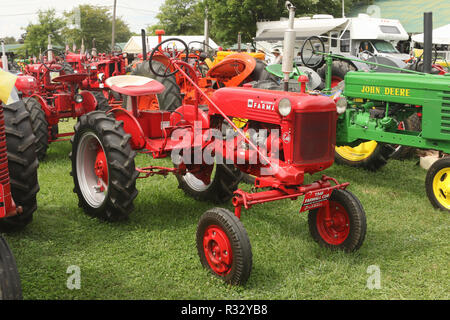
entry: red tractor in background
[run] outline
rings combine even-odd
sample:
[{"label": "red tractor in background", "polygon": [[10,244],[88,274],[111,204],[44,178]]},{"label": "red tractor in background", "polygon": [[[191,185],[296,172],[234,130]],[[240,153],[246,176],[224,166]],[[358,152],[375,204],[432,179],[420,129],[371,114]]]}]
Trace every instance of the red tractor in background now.
[{"label": "red tractor in background", "polygon": [[[205,46],[205,44],[193,41],[180,51],[175,42],[165,40],[153,57],[152,65],[147,63],[149,55],[146,51],[145,41],[146,37],[144,29],[142,35],[144,52],[140,55],[141,59],[135,66],[132,74],[152,78],[163,84],[167,88],[162,94],[140,97],[138,102],[140,110],[161,110],[173,111],[183,104],[198,104],[205,107],[207,103],[203,95],[199,94],[195,87],[180,74],[171,64],[171,59],[179,59],[189,64],[192,68],[186,71],[194,73],[189,75],[207,96],[211,97],[215,90],[224,87],[237,87],[253,81],[267,80],[273,77],[265,70],[266,66],[265,62],[255,58],[245,53],[238,53],[230,55],[210,69],[204,61],[210,57],[206,51],[198,48],[193,44]],[[165,33],[161,30],[157,30],[160,45],[163,41],[161,36]],[[213,48],[209,48],[213,53]],[[148,57],[144,61],[143,57]]]},{"label": "red tractor in background", "polygon": [[[175,174],[180,187],[186,194],[199,200],[223,203],[232,199],[234,213],[221,207],[208,210],[200,219],[197,230],[197,248],[201,263],[215,275],[230,284],[243,284],[248,280],[252,267],[252,252],[249,238],[240,219],[242,208],[248,209],[258,204],[286,199],[296,200],[304,196],[300,212],[308,212],[308,222],[311,235],[320,245],[349,252],[358,250],[364,241],[366,230],[366,219],[363,207],[355,195],[346,190],[348,183],[340,183],[327,175],[312,184],[304,184],[304,176],[322,171],[333,164],[336,133],[337,112],[335,102],[327,97],[305,94],[307,77],[300,77],[302,89],[300,93],[271,91],[246,87],[221,88],[208,95],[195,81],[196,70],[186,61],[177,56],[167,59],[174,71],[163,74],[167,77],[176,70],[195,90],[200,99],[193,100],[193,104],[183,104],[172,112],[165,110],[143,110],[139,108],[139,97],[162,94],[167,88],[157,81],[139,76],[121,76],[108,79],[107,84],[112,90],[129,97],[126,108],[117,107],[108,112],[96,111],[82,116],[75,127],[75,134],[72,139],[72,174],[79,203],[86,213],[108,221],[125,220],[133,209],[133,202],[137,195],[136,180],[157,175]],[[156,159],[171,157],[174,167],[153,166],[135,167],[135,157],[137,153],[150,155]],[[188,56],[189,47],[180,39],[169,39],[160,43],[150,54],[148,69],[153,68],[154,58],[161,56],[163,45],[169,42],[179,42]],[[256,176],[254,190],[247,192],[238,188],[242,172]],[[285,65],[288,76],[292,71],[292,60]],[[293,23],[295,7],[289,6]],[[242,123],[239,127],[235,124],[237,120]],[[289,56],[289,47],[284,53]]]},{"label": "red tractor in background", "polygon": [[17,89],[21,92],[27,109],[30,114],[33,127],[33,131],[36,136],[36,150],[39,160],[44,160],[50,143],[58,141],[65,141],[73,133],[64,133],[60,134],[58,131],[58,123],[64,119],[77,118],[84,114],[97,109],[98,103],[96,97],[90,92],[86,90],[80,91],[83,82],[90,76],[86,73],[74,73],[72,67],[68,64],[64,54],[57,50],[50,48],[44,52],[43,57],[39,63],[27,65],[24,70],[24,73],[18,77],[16,84]]},{"label": "red tractor in background", "polygon": [[87,78],[83,80],[80,86],[80,90],[87,90],[92,92],[98,101],[100,110],[107,110],[110,105],[122,105],[122,97],[116,93],[112,92],[109,88],[105,86],[105,81],[109,78],[115,76],[124,75],[127,73],[128,61],[128,55],[123,53],[119,46],[109,54],[103,53],[97,54],[94,39],[92,54],[67,52],[65,57],[66,61],[73,69],[77,73],[88,74]]},{"label": "red tractor in background", "polygon": [[[38,162],[34,143],[35,139],[30,120],[30,116],[14,88],[15,76],[0,70],[0,101],[6,102],[0,104],[0,232],[14,232],[22,229],[32,221],[34,212],[37,208],[36,196],[39,190],[37,171],[38,167]],[[16,300],[22,298],[20,280],[16,265],[15,260],[5,240],[0,235],[0,300]],[[7,89],[4,85],[9,82],[12,84]],[[10,95],[11,87],[14,91]]]}]

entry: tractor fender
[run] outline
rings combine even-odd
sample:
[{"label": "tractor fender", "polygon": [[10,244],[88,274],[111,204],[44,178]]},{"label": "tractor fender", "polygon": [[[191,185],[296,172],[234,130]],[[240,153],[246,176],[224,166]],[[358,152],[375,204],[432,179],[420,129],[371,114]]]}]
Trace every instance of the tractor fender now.
[{"label": "tractor fender", "polygon": [[[374,57],[371,57],[367,60],[371,62],[376,62],[376,63],[390,66],[398,68],[405,69],[407,68],[407,64],[405,62],[398,58],[392,57],[388,57],[376,56],[376,60]],[[380,66],[376,67],[378,68],[372,70],[377,72],[390,73],[399,73],[402,71],[387,68]]]},{"label": "tractor fender", "polygon": [[256,60],[251,56],[247,54],[243,53],[236,53],[228,56],[208,71],[207,77],[215,78],[219,81],[224,83],[228,87],[236,87],[242,84],[252,73],[255,69],[256,65]]},{"label": "tractor fender", "polygon": [[134,150],[140,150],[144,148],[146,144],[145,136],[142,128],[139,122],[132,114],[132,113],[120,107],[114,108],[107,113],[113,113],[117,121],[123,121],[124,131],[132,136],[130,140],[131,145]]},{"label": "tractor fender", "polygon": [[52,117],[53,115],[52,109],[50,107],[47,103],[45,99],[41,96],[37,94],[34,94],[30,97],[36,99],[45,113],[47,119]]},{"label": "tractor fender", "polygon": [[95,97],[91,92],[87,91],[83,91],[79,93],[83,96],[83,101],[81,104],[81,108],[82,108],[84,112],[82,113],[88,113],[92,111],[95,111],[98,103],[96,98]]}]

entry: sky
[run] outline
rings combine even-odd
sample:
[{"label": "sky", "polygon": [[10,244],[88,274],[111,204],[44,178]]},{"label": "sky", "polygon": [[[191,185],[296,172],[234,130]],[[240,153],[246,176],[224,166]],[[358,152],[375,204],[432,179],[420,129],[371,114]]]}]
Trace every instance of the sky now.
[{"label": "sky", "polygon": [[[44,10],[54,8],[61,17],[64,11],[69,11],[74,7],[83,4],[100,5],[113,7],[114,0],[0,0],[0,38],[11,36],[18,38],[24,33],[24,29],[30,22],[37,23],[37,13],[39,9]],[[158,12],[159,8],[164,2],[164,0],[117,0],[117,15],[123,19],[129,25],[131,32],[138,32],[142,29],[157,22],[155,17]]]}]

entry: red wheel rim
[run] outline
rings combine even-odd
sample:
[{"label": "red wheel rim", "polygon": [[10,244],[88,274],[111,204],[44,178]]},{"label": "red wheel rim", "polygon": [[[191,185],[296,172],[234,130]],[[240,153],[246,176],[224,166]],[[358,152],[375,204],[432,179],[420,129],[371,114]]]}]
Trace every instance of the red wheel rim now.
[{"label": "red wheel rim", "polygon": [[102,147],[98,146],[97,154],[95,162],[95,173],[98,178],[99,178],[98,185],[100,187],[100,191],[105,191],[106,189],[102,181],[107,185],[108,185],[108,167],[107,162],[106,155]]},{"label": "red wheel rim", "polygon": [[331,88],[333,88],[337,86],[341,81],[343,81],[343,79],[340,79],[342,78],[336,76],[332,76],[331,83]]},{"label": "red wheel rim", "polygon": [[203,239],[203,246],[205,255],[209,265],[213,271],[219,275],[223,276],[228,274],[231,270],[232,264],[232,250],[230,242],[228,237],[221,227],[214,225],[210,225],[205,231]]},{"label": "red wheel rim", "polygon": [[349,216],[347,211],[340,203],[333,201],[329,201],[329,206],[331,221],[326,221],[326,208],[324,207],[320,208],[317,215],[317,228],[320,235],[324,241],[332,245],[339,245],[343,243],[347,238],[349,234],[350,230],[350,223]]}]

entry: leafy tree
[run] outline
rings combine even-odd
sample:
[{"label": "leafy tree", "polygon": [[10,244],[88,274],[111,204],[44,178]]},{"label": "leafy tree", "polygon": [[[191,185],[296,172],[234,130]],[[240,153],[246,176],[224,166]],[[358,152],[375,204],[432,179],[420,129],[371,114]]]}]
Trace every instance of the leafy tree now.
[{"label": "leafy tree", "polygon": [[24,41],[25,45],[25,49],[32,55],[39,55],[40,51],[44,51],[47,47],[48,39],[48,35],[52,35],[52,43],[55,45],[62,45],[62,39],[60,33],[60,31],[65,24],[64,20],[56,17],[56,13],[54,9],[43,11],[38,11],[38,23],[35,24],[31,23],[25,28],[26,34]]},{"label": "leafy tree", "polygon": [[[159,20],[158,24],[149,28],[149,32],[158,29],[165,29],[166,33],[172,35],[203,34],[204,16],[205,6],[207,6],[209,14],[211,37],[217,41],[224,44],[231,44],[236,42],[238,33],[241,32],[242,36],[242,41],[246,42],[250,41],[256,35],[256,23],[261,20],[279,20],[281,16],[287,17],[287,13],[285,9],[285,0],[166,0],[160,9],[160,13],[156,16]],[[291,1],[297,8],[297,16],[317,14],[331,14],[340,18],[342,11],[342,0],[292,0]],[[373,0],[345,0],[346,12],[349,12],[351,7],[359,3],[370,4]]]},{"label": "leafy tree", "polygon": [[160,11],[156,16],[159,21],[156,25],[150,26],[147,30],[151,33],[158,29],[164,29],[167,35],[194,35],[203,34],[204,30],[203,28],[204,24],[204,7],[202,2],[197,0],[166,0],[164,4],[160,7]]},{"label": "leafy tree", "polygon": [[[68,18],[70,18],[79,13],[80,15],[80,28],[71,28],[67,26],[62,30],[62,33],[65,41],[70,45],[75,42],[80,47],[83,38],[87,48],[92,46],[92,41],[95,37],[96,47],[100,52],[104,52],[110,50],[112,35],[112,14],[107,7],[87,5],[80,5],[79,7],[63,14]],[[115,30],[116,32],[116,43],[128,41],[132,34],[127,24],[119,17],[117,17]]]},{"label": "leafy tree", "polygon": [[3,41],[6,45],[10,44],[14,44],[18,43],[16,39],[13,37],[6,37],[2,39],[0,39],[0,41]]}]

